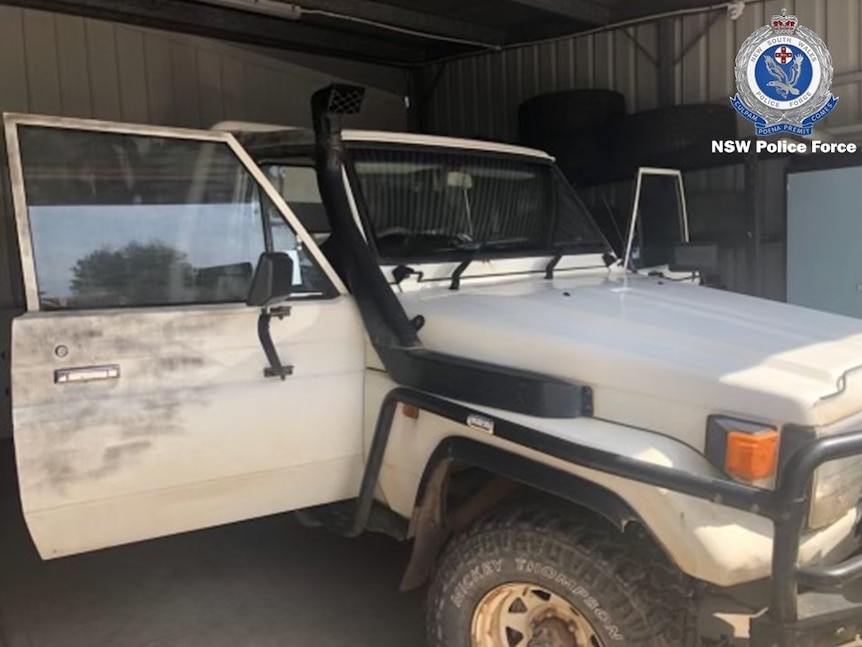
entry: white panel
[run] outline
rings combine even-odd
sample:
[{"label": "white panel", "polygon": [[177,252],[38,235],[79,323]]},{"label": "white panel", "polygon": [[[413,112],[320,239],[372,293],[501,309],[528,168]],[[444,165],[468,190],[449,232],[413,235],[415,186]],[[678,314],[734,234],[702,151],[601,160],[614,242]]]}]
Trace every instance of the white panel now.
[{"label": "white panel", "polygon": [[[857,167],[788,175],[787,298],[790,303],[862,318],[862,256],[858,253],[862,239],[862,221],[859,217],[859,206],[862,202],[862,169]],[[824,209],[823,205],[828,203],[829,209]]]}]

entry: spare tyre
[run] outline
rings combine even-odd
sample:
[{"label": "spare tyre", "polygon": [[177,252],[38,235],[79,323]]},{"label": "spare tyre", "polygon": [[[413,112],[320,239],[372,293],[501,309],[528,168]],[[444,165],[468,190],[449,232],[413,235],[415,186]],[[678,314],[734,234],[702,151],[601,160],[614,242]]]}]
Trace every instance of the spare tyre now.
[{"label": "spare tyre", "polygon": [[689,168],[713,164],[711,149],[713,140],[735,139],[737,135],[737,112],[730,106],[711,104],[688,104],[633,113],[625,117],[614,130],[613,137],[619,160],[623,165],[671,165],[681,168]]},{"label": "spare tyre", "polygon": [[538,146],[556,136],[574,134],[620,120],[626,114],[626,104],[624,96],[618,92],[602,89],[578,89],[555,92],[536,96],[523,102],[518,109],[518,119],[520,140],[525,145]]},{"label": "spare tyre", "polygon": [[637,170],[636,164],[631,160],[626,160],[626,153],[616,143],[616,128],[606,127],[566,136],[557,136],[545,148],[556,160],[558,166],[569,181],[578,186],[595,186],[615,182],[631,180]]}]

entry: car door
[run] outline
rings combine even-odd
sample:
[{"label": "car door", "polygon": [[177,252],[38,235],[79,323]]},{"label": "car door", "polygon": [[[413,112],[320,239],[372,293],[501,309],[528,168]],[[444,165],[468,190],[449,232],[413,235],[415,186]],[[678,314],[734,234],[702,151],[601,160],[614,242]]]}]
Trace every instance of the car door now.
[{"label": "car door", "polygon": [[[13,321],[11,374],[13,433],[22,504],[28,527],[42,557],[51,558],[356,497],[362,464],[362,416],[365,334],[354,302],[288,206],[230,134],[8,115],[5,124],[12,191],[26,295],[26,313]],[[295,259],[293,298],[272,317],[271,334],[282,364],[292,367],[285,379],[265,375],[268,364],[258,338],[259,309],[244,304],[259,255],[274,246]]]}]

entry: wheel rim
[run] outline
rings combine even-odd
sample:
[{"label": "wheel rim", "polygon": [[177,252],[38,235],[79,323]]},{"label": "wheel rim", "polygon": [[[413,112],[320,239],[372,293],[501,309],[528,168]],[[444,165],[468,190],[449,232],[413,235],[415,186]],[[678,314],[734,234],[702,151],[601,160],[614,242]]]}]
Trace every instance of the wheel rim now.
[{"label": "wheel rim", "polygon": [[472,647],[604,647],[592,625],[580,611],[562,597],[540,587],[524,583],[509,583],[497,587],[484,596],[476,608],[472,622]]}]

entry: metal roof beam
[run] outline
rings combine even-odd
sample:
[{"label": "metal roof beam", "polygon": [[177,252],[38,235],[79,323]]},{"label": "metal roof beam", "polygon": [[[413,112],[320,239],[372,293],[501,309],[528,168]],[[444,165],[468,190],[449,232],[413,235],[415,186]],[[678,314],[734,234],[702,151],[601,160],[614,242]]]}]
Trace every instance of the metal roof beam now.
[{"label": "metal roof beam", "polygon": [[417,34],[426,34],[430,37],[492,47],[501,46],[505,41],[505,35],[502,30],[454,19],[443,15],[414,10],[367,0],[297,0],[293,3],[300,8],[300,15],[318,12],[327,12],[369,23],[377,23],[405,30]]},{"label": "metal roof beam", "polygon": [[611,18],[613,22],[619,22],[644,18],[647,19],[651,17],[682,10],[701,9],[712,7],[726,11],[727,2],[721,3],[716,0],[652,0],[648,3],[639,2],[620,3],[619,8],[611,12]]},{"label": "metal roof beam", "polygon": [[147,27],[290,51],[299,51],[393,66],[410,66],[423,63],[425,56],[421,49],[392,43],[377,37],[347,33],[319,26],[186,0],[157,1],[147,0],[2,0],[5,4],[132,24]]},{"label": "metal roof beam", "polygon": [[513,3],[541,10],[571,19],[594,25],[600,25],[609,24],[611,17],[611,11],[603,5],[585,0],[508,0]]}]

